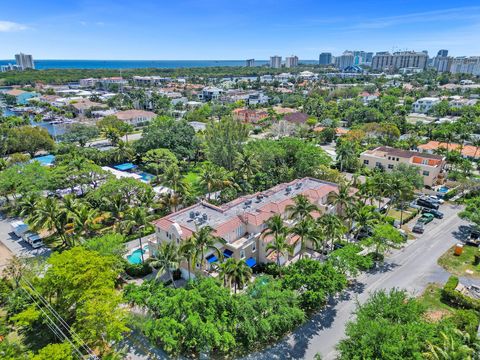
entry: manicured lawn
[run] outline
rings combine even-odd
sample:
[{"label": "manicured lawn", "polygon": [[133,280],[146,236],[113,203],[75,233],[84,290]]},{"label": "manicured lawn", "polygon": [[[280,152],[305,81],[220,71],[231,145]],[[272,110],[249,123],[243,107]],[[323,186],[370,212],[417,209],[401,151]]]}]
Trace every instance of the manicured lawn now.
[{"label": "manicured lawn", "polygon": [[[480,265],[473,265],[474,257],[475,254],[480,254],[478,247],[470,246],[464,246],[462,255],[458,256],[454,255],[454,247],[451,248],[444,254],[439,258],[438,263],[440,265],[448,271],[453,275],[470,277],[475,278],[480,278]],[[470,274],[466,272],[468,270],[473,271]]]},{"label": "manicured lawn", "polygon": [[200,179],[201,163],[200,163],[196,165],[197,166],[191,168],[188,173],[185,174],[184,178],[185,184],[186,182],[193,191],[195,195],[201,195],[202,193],[202,188],[201,190],[198,184]]},{"label": "manicured lawn", "polygon": [[[392,217],[396,220],[400,221],[401,214],[400,210],[392,208],[391,208],[387,214],[387,216]],[[410,208],[406,208],[403,212],[403,218],[402,216],[403,221],[409,217],[415,210],[416,209]]]}]

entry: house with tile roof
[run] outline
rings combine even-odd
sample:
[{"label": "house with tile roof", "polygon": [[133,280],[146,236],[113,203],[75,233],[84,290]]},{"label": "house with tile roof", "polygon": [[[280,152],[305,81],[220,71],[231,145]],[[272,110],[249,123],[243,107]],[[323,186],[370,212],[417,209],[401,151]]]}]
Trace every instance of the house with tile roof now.
[{"label": "house with tile roof", "polygon": [[438,155],[398,149],[386,146],[381,146],[371,150],[364,151],[360,156],[360,160],[363,165],[371,169],[380,169],[386,171],[391,171],[396,168],[400,163],[417,167],[424,180],[424,185],[431,187],[444,183],[445,179],[444,169],[446,162],[445,157]]},{"label": "house with tile roof", "polygon": [[[266,227],[266,221],[276,214],[280,214],[284,220],[287,226],[293,226],[293,221],[289,219],[288,206],[294,204],[293,198],[298,195],[304,195],[314,204],[318,206],[319,211],[311,215],[317,217],[326,213],[337,213],[337,208],[332,203],[331,195],[338,192],[338,184],[307,177],[278,185],[268,190],[254,194],[244,196],[223,205],[217,206],[204,201],[166,216],[154,222],[156,230],[156,239],[149,244],[149,250],[152,256],[160,244],[164,242],[175,242],[179,245],[199,229],[205,226],[213,228],[213,235],[224,239],[226,244],[217,244],[225,259],[231,257],[244,260],[250,267],[258,263],[276,262],[276,256],[266,249],[268,242],[272,241],[272,237],[262,237],[262,232]],[[204,270],[208,270],[219,260],[214,252],[206,253],[207,264]],[[295,246],[293,257],[300,252],[300,245],[294,236],[290,236],[288,241]],[[188,277],[187,264],[182,264],[181,269],[184,278]],[[281,257],[280,264],[284,264],[290,259]],[[201,267],[197,263],[197,270]]]},{"label": "house with tile roof", "polygon": [[461,146],[460,144],[452,143],[447,144],[446,142],[430,141],[428,143],[417,146],[418,150],[423,153],[427,153],[432,154],[436,151],[440,149],[444,149],[450,151],[459,151],[465,159],[466,158],[476,160],[480,160],[480,146],[467,145]]},{"label": "house with tile roof", "polygon": [[25,91],[20,89],[11,89],[13,90],[6,91],[5,94],[15,97],[16,103],[18,105],[24,105],[28,104],[29,99],[34,98],[38,96],[38,94],[34,92]]}]

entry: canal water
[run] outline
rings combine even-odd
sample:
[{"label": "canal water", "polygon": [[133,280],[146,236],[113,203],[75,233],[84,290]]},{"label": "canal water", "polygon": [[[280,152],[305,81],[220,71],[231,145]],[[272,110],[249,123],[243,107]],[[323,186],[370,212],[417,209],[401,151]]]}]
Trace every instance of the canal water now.
[{"label": "canal water", "polygon": [[[55,140],[57,136],[62,135],[67,131],[70,124],[53,124],[46,122],[36,122],[34,121],[32,116],[30,116],[31,125],[36,126],[44,127]],[[21,116],[21,115],[22,114],[13,112],[7,108],[2,108],[3,115],[6,116],[18,115]]]}]

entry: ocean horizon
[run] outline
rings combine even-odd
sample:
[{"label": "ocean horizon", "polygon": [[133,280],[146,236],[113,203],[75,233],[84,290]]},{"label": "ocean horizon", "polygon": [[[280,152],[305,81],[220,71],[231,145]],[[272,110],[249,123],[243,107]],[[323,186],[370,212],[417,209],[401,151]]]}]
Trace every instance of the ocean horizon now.
[{"label": "ocean horizon", "polygon": [[[65,60],[53,59],[51,60],[45,59],[34,60],[36,70],[47,69],[120,69],[153,68],[171,69],[180,68],[205,67],[220,67],[225,66],[232,67],[245,66],[246,60]],[[266,65],[270,62],[267,60],[255,60],[256,67]],[[299,63],[308,64],[318,64],[318,60],[299,60]],[[14,64],[15,60],[0,60],[0,65]]]}]

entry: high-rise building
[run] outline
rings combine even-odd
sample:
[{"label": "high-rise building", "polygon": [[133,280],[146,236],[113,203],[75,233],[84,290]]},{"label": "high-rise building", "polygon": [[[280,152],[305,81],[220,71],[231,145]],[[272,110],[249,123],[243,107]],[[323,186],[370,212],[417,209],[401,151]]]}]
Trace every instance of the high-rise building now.
[{"label": "high-rise building", "polygon": [[388,52],[379,52],[373,57],[371,66],[373,70],[397,70],[403,68],[412,68],[425,69],[427,64],[428,59],[428,55],[423,52],[404,51],[406,52],[398,52],[391,54]]},{"label": "high-rise building", "polygon": [[298,65],[298,57],[294,55],[289,56],[291,57],[286,57],[285,62],[285,66],[286,68],[297,67]]},{"label": "high-rise building", "polygon": [[480,76],[480,57],[476,56],[477,57],[457,57],[452,60],[451,68],[450,72],[454,74],[457,73],[471,74],[476,76]]},{"label": "high-rise building", "polygon": [[444,49],[442,49],[438,51],[437,56],[438,57],[447,57],[448,55],[448,50]]},{"label": "high-rise building", "polygon": [[282,57],[280,56],[275,55],[270,57],[270,67],[275,68],[280,68],[282,63]]},{"label": "high-rise building", "polygon": [[255,67],[255,59],[247,59],[246,62],[246,67]]},{"label": "high-rise building", "polygon": [[367,52],[366,54],[365,63],[370,64],[372,63],[373,55],[374,55],[373,52]]},{"label": "high-rise building", "polygon": [[338,69],[342,70],[350,66],[354,65],[354,56],[353,52],[345,51],[342,55],[335,58],[335,65]]},{"label": "high-rise building", "polygon": [[328,65],[332,64],[332,54],[328,52],[322,52],[319,56],[319,65]]},{"label": "high-rise building", "polygon": [[452,57],[444,56],[437,55],[434,59],[433,63],[433,67],[439,72],[449,72],[451,69],[452,61],[453,61]]},{"label": "high-rise building", "polygon": [[35,69],[34,63],[32,55],[22,54],[24,53],[20,53],[15,55],[16,64],[22,69],[20,70],[31,69]]}]

